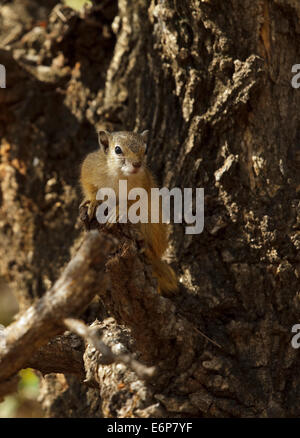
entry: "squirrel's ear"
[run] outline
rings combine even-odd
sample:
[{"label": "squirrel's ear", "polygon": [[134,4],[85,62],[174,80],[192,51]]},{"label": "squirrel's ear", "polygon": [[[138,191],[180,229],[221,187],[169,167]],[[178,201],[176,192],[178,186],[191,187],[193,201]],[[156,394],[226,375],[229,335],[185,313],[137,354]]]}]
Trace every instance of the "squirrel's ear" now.
[{"label": "squirrel's ear", "polygon": [[146,130],[144,131],[140,134],[143,139],[145,142],[146,143],[147,143],[149,134],[149,130]]},{"label": "squirrel's ear", "polygon": [[99,131],[98,134],[98,140],[100,148],[103,148],[104,152],[107,152],[109,145],[109,139],[110,133],[107,131]]}]

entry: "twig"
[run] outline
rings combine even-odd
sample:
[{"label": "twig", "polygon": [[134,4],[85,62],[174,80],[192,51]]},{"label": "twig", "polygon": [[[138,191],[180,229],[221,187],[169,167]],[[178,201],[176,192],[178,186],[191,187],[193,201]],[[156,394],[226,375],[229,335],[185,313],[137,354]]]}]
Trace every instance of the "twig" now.
[{"label": "twig", "polygon": [[221,349],[223,348],[220,344],[215,341],[202,332],[199,328],[195,327],[195,330],[204,338],[208,341],[216,346]]},{"label": "twig", "polygon": [[79,320],[70,318],[64,320],[65,325],[72,331],[83,338],[86,342],[93,345],[101,354],[100,364],[108,365],[114,363],[122,363],[129,367],[133,371],[142,379],[146,379],[154,376],[156,369],[155,367],[148,367],[136,360],[129,354],[116,354],[100,339],[96,328],[89,327]]},{"label": "twig", "polygon": [[60,19],[65,23],[67,22],[67,18],[64,15],[60,9],[56,8],[55,10],[54,8],[55,12]]}]

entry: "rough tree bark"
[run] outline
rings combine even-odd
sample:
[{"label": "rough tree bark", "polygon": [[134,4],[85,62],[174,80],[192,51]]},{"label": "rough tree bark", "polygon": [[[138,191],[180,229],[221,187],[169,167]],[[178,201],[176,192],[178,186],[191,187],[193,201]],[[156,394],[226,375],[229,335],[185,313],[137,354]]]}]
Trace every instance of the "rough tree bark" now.
[{"label": "rough tree bark", "polygon": [[151,130],[148,163],[162,185],[169,187],[205,187],[205,226],[202,235],[186,236],[183,225],[174,225],[169,256],[181,282],[180,294],[172,299],[158,296],[148,267],[134,242],[126,237],[118,254],[107,263],[112,280],[109,290],[99,290],[100,300],[91,304],[83,319],[100,327],[107,343],[136,354],[141,361],[156,368],[155,379],[142,381],[122,364],[98,365],[98,351],[89,345],[82,350],[87,382],[83,383],[76,376],[48,374],[43,381],[41,400],[48,416],[173,416],[244,417],[299,416],[300,375],[298,351],[290,347],[291,327],[299,321],[300,229],[299,133],[297,112],[300,102],[299,92],[291,87],[291,67],[300,60],[300,7],[295,0],[149,0],[96,2],[82,14],[57,5],[46,24],[33,23],[0,50],[0,63],[7,67],[8,89],[0,91],[1,217],[0,273],[13,285],[22,310],[36,301],[52,284],[81,241],[82,233],[77,217],[80,200],[78,173],[80,161],[87,152],[97,147],[95,128]]}]

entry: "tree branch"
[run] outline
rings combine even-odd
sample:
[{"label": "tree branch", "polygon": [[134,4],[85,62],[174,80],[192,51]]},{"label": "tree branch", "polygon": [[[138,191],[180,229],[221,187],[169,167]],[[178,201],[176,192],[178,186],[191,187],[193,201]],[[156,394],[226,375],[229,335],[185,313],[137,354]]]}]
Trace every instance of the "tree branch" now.
[{"label": "tree branch", "polygon": [[83,358],[84,348],[84,344],[81,338],[72,333],[65,333],[65,334],[57,336],[50,340],[47,344],[43,346],[25,363],[24,367],[33,368],[40,371],[42,374],[57,373],[76,374],[82,381],[85,377]]},{"label": "tree branch", "polygon": [[116,354],[112,351],[110,347],[103,342],[99,337],[97,328],[89,327],[82,322],[82,321],[70,318],[64,320],[65,325],[72,331],[83,338],[87,342],[94,346],[101,354],[101,358],[99,362],[102,364],[108,365],[114,363],[122,363],[127,366],[133,371],[142,379],[146,379],[153,376],[155,372],[155,367],[148,367],[133,358],[131,354],[123,354],[125,353]]},{"label": "tree branch", "polygon": [[39,300],[24,312],[17,321],[1,331],[0,342],[0,386],[13,376],[28,363],[35,352],[44,345],[54,336],[64,331],[63,318],[80,315],[104,284],[104,269],[107,258],[117,247],[117,241],[106,234],[99,235],[98,231],[91,231],[86,237],[80,249],[74,258],[68,264],[61,276],[50,290]]}]

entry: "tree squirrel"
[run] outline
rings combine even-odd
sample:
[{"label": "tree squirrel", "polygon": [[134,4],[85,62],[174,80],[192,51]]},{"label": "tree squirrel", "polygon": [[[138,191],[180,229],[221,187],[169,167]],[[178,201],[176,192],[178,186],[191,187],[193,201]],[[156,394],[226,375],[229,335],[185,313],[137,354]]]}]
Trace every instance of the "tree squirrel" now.
[{"label": "tree squirrel", "polygon": [[[114,189],[118,202],[119,180],[127,180],[128,193],[133,188],[142,188],[146,190],[148,194],[148,199],[151,199],[151,188],[158,187],[151,173],[145,166],[148,134],[148,130],[140,134],[124,131],[110,133],[106,131],[99,131],[98,136],[100,149],[87,155],[81,167],[81,176],[80,181],[85,198],[81,205],[88,205],[88,211],[89,221],[93,218],[98,204],[96,197],[97,193],[100,188],[110,188]],[[168,228],[167,224],[162,222],[160,205],[160,217],[158,223],[152,223],[150,218],[147,223],[138,223],[139,228],[145,247],[145,254],[152,266],[153,270],[153,275],[157,278],[158,282],[159,291],[167,293],[176,291],[178,286],[176,276],[173,270],[166,262],[161,259],[168,245]],[[151,219],[151,204],[149,203],[148,214]],[[130,200],[127,205],[130,206]]]}]

